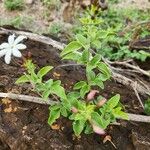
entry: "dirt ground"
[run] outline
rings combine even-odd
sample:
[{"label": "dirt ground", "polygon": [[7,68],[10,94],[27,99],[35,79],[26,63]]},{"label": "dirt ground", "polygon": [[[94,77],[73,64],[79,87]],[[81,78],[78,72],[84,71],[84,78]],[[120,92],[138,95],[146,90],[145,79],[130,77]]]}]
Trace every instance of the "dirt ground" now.
[{"label": "dirt ground", "polygon": [[[88,136],[83,134],[78,140],[73,134],[71,122],[63,118],[59,119],[52,128],[47,124],[48,114],[49,113],[48,106],[25,102],[17,100],[5,99],[0,98],[0,150],[76,150],[113,150],[116,146],[118,150],[150,150],[150,125],[145,123],[137,123],[133,122],[119,121],[120,125],[110,125],[106,132],[111,136],[113,144],[110,142],[103,143],[104,137],[93,134]],[[21,11],[16,11],[10,12],[5,9],[1,0],[0,3],[0,22],[4,23],[11,19],[19,16],[19,17],[23,19],[21,23],[20,28],[40,33],[47,33],[48,27],[54,22],[58,22],[65,23],[62,15],[63,10],[68,3],[65,1],[60,11],[53,10],[49,12],[42,4],[40,0],[33,0],[33,4],[26,4],[26,7]],[[32,93],[30,86],[26,84],[22,86],[15,85],[15,81],[24,72],[24,68],[21,65],[21,60],[14,58],[12,62],[9,66],[3,63],[3,58],[0,58],[0,92],[12,92],[18,94],[23,94],[37,96],[33,91]],[[52,47],[44,44],[29,40],[25,41],[28,50],[22,51],[24,56],[27,57],[29,51],[31,52],[33,61],[37,66],[39,68],[48,65],[57,66],[63,63],[55,52],[57,50]],[[121,94],[121,101],[124,105],[126,111],[130,113],[143,114],[143,112],[135,95],[134,91],[111,80],[105,84],[105,89],[101,94],[107,98],[108,98],[117,93]],[[77,68],[68,67],[66,68],[61,68],[54,70],[45,77],[47,78],[60,79],[65,88],[69,90],[75,82],[85,78],[84,68],[77,67]],[[150,2],[147,0],[128,0],[126,1],[121,1],[118,5],[118,7],[132,6],[141,9],[150,8]],[[149,59],[146,63],[142,63],[141,67],[143,67],[150,71],[149,63]],[[6,41],[7,37],[0,35],[0,43]],[[68,26],[69,26],[69,22],[64,24]]]},{"label": "dirt ground", "polygon": [[[57,24],[62,25],[60,26],[64,28],[61,30],[67,31],[69,27],[70,29],[71,24],[69,23],[72,19],[72,15],[71,15],[78,7],[79,9],[79,4],[78,0],[77,1],[74,5],[74,7],[70,7],[70,9],[66,9],[69,4],[70,3],[66,0],[63,1],[60,6],[57,6],[47,9],[47,7],[42,4],[41,0],[31,0],[32,2],[33,3],[28,3],[27,4],[28,0],[25,0],[25,7],[23,10],[19,11],[8,11],[4,6],[2,1],[0,1],[0,24],[2,25],[6,24],[10,24],[14,25],[19,28],[42,34],[42,33],[49,34],[49,30],[52,25],[53,24]],[[150,9],[150,4],[149,0],[124,0],[119,2],[117,5],[112,6],[112,5],[109,7],[114,7],[114,9],[118,8],[133,8],[145,10],[146,9]],[[86,5],[90,4],[90,0],[82,0],[82,4]],[[109,5],[109,0],[108,3]]]},{"label": "dirt ground", "polygon": [[[86,150],[84,149],[93,150],[113,150],[114,146],[109,142],[103,143],[104,136],[101,137],[95,134],[89,135],[83,135],[78,140],[73,134],[72,128],[70,122],[63,118],[58,120],[51,130],[50,126],[47,124],[48,112],[48,106],[8,99],[1,99],[0,116],[0,150],[30,150],[28,149],[36,150],[63,150],[67,149],[74,150]],[[150,138],[150,126],[146,124],[136,123],[121,121],[121,125],[111,125],[107,130],[107,134],[112,137],[112,141],[119,150],[126,150],[143,149],[148,150],[150,147],[149,136]],[[14,59],[10,66],[5,65],[2,58],[0,60],[1,65],[0,72],[0,92],[10,92],[22,94],[33,95],[37,95],[33,93],[28,85],[20,86],[14,84],[17,78],[24,72],[24,68],[19,65],[22,60]],[[39,43],[28,40],[24,43],[28,46],[27,50],[23,51],[23,55],[26,57],[28,52],[32,53],[32,58],[37,67],[41,67],[47,65],[51,65],[55,66],[59,65],[63,63],[60,59],[55,53],[55,49],[49,46]],[[142,112],[138,102],[132,90],[128,89],[120,84],[115,83],[114,81],[110,81],[106,86],[103,95],[107,98],[117,93],[121,94],[121,101],[125,106],[127,111],[133,113],[138,113]],[[84,79],[84,72],[83,68],[60,68],[54,71],[46,77],[51,78],[60,79],[66,88],[69,89],[71,88],[73,83],[77,82],[79,80]],[[1,36],[1,42],[7,40],[6,36]],[[55,74],[61,75],[59,77]]]}]

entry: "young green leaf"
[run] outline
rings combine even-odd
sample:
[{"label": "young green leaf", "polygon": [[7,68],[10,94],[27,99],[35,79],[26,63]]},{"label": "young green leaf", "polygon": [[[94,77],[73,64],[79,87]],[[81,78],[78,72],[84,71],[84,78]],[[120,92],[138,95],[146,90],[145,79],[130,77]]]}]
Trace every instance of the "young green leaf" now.
[{"label": "young green leaf", "polygon": [[87,45],[87,41],[86,37],[85,37],[81,34],[77,34],[76,37],[77,41],[84,47]]},{"label": "young green leaf", "polygon": [[100,71],[105,75],[106,75],[108,79],[111,77],[111,73],[110,70],[106,64],[102,62],[101,61],[98,65],[98,67],[99,71]]},{"label": "young green leaf", "polygon": [[54,84],[57,82],[55,81],[56,82],[52,85],[50,91],[51,89],[51,93],[55,94],[59,97],[63,99],[67,99],[64,88],[60,85],[58,84]]},{"label": "young green leaf", "polygon": [[92,66],[93,66],[97,65],[98,61],[99,63],[101,59],[101,55],[100,54],[96,54],[92,59],[89,64]]},{"label": "young green leaf", "polygon": [[83,99],[85,95],[85,94],[89,92],[90,90],[90,86],[88,85],[84,85],[80,90],[80,94]]},{"label": "young green leaf", "polygon": [[74,52],[82,48],[82,46],[79,42],[75,41],[71,41],[73,42],[69,43],[61,53],[60,56],[62,56],[62,57],[67,54],[73,52]]},{"label": "young green leaf", "polygon": [[15,83],[18,84],[29,82],[30,82],[29,78],[25,75],[23,75],[18,79],[17,80]]},{"label": "young green leaf", "polygon": [[101,89],[104,89],[104,85],[102,80],[101,79],[96,77],[94,81],[95,85],[99,86]]},{"label": "young green leaf", "polygon": [[107,104],[107,105],[110,110],[114,108],[118,105],[120,99],[120,95],[118,94],[117,94],[116,95],[109,99],[106,104]]},{"label": "young green leaf", "polygon": [[57,120],[60,116],[60,111],[61,111],[59,107],[58,109],[52,110],[50,112],[48,120],[48,124],[51,125],[56,121],[56,118]]},{"label": "young green leaf", "polygon": [[48,90],[43,91],[42,96],[44,100],[47,100],[48,98],[51,93],[51,92],[48,88]]},{"label": "young green leaf", "polygon": [[82,56],[80,60],[80,61],[84,63],[88,62],[89,60],[90,55],[89,56],[90,53],[88,52],[90,51],[86,49],[82,52]]},{"label": "young green leaf", "polygon": [[113,114],[115,117],[116,118],[121,119],[119,118],[123,119],[128,120],[129,118],[127,114],[128,113],[126,113],[120,110],[122,109],[118,107],[113,110]]},{"label": "young green leaf", "polygon": [[37,74],[38,77],[41,78],[49,72],[53,67],[51,66],[46,66],[41,69],[40,70]]},{"label": "young green leaf", "polygon": [[72,60],[77,61],[81,58],[82,54],[81,53],[76,51],[77,52],[74,52],[67,54],[64,56],[63,56],[62,60]]},{"label": "young green leaf", "polygon": [[81,81],[77,82],[74,86],[73,89],[77,90],[80,89],[87,84],[85,81]]},{"label": "young green leaf", "polygon": [[145,102],[144,106],[144,110],[147,115],[150,115],[150,99],[149,99]]},{"label": "young green leaf", "polygon": [[91,114],[91,118],[93,122],[102,128],[105,129],[106,127],[102,118],[97,112],[92,112]]},{"label": "young green leaf", "polygon": [[83,130],[85,126],[85,122],[87,121],[84,120],[77,120],[73,122],[73,130],[76,136],[79,136]]},{"label": "young green leaf", "polygon": [[61,115],[65,117],[69,116],[68,115],[68,113],[65,107],[61,107]]},{"label": "young green leaf", "polygon": [[89,134],[93,133],[93,130],[91,125],[87,122],[86,125],[84,132],[85,134]]}]

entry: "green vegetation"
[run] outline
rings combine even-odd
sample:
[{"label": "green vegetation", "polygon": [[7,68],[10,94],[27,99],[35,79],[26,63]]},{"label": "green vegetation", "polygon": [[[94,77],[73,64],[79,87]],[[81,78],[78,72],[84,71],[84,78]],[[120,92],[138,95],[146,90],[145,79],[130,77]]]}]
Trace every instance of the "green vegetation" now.
[{"label": "green vegetation", "polygon": [[[149,12],[148,10],[144,12],[144,11],[129,9],[116,9],[111,8],[103,12],[93,6],[92,8],[87,10],[83,15],[83,16],[80,20],[80,25],[74,29],[74,33],[81,33],[88,34],[94,37],[90,37],[92,38],[96,38],[92,40],[100,39],[98,40],[100,40],[99,44],[96,40],[97,47],[95,44],[98,53],[111,60],[120,60],[132,58],[142,60],[140,61],[145,61],[146,57],[150,57],[150,53],[143,51],[142,49],[137,51],[138,50],[131,50],[129,46],[129,42],[133,40],[132,38],[135,33],[137,28],[139,28],[138,24],[143,20],[145,21],[149,19]],[[138,36],[144,37],[148,35],[149,33],[149,29],[145,27],[142,26]],[[85,27],[90,29],[86,30],[81,26],[87,26]],[[95,48],[94,46],[93,49]]]},{"label": "green vegetation", "polygon": [[60,8],[61,2],[60,0],[42,0],[43,4],[48,8],[54,8],[58,10]]},{"label": "green vegetation", "polygon": [[[118,94],[107,100],[100,95],[96,99],[95,94],[100,92],[98,90],[94,90],[95,86],[98,89],[104,89],[104,82],[111,78],[111,72],[107,65],[102,61],[101,56],[98,52],[99,45],[101,45],[101,41],[114,33],[110,30],[99,29],[97,32],[97,25],[101,23],[101,20],[94,20],[90,18],[82,18],[81,21],[83,23],[82,30],[83,31],[75,35],[75,40],[71,41],[63,50],[60,55],[63,60],[70,60],[85,66],[86,78],[85,80],[77,82],[73,87],[72,91],[66,91],[61,85],[61,81],[50,79],[46,81],[43,81],[43,76],[47,74],[52,68],[51,66],[47,66],[42,68],[36,74],[35,71],[36,67],[31,60],[27,61],[25,65],[27,72],[16,81],[16,83],[22,83],[29,82],[37,93],[45,99],[46,99],[50,96],[57,100],[57,103],[49,107],[50,111],[48,122],[51,126],[60,116],[66,117],[72,121],[73,130],[76,136],[79,136],[83,131],[86,135],[94,132],[98,134],[104,134],[107,127],[110,123],[115,122],[117,118],[128,119],[128,115],[121,109],[123,109],[120,103],[120,95]],[[91,49],[95,48],[95,52]]]},{"label": "green vegetation", "polygon": [[22,28],[28,25],[30,25],[33,20],[33,18],[32,17],[18,16],[16,17],[14,17],[10,19],[6,18],[4,19],[0,19],[0,26],[7,25],[11,25],[17,28]]},{"label": "green vegetation", "polygon": [[144,107],[145,113],[148,115],[150,115],[150,99],[149,99],[147,100],[146,101]]},{"label": "green vegetation", "polygon": [[24,7],[24,0],[4,0],[4,5],[6,9],[11,11],[14,10],[22,10]]},{"label": "green vegetation", "polygon": [[55,36],[58,36],[59,32],[60,34],[63,29],[63,25],[62,27],[61,23],[53,23],[49,26],[48,31],[48,33]]}]

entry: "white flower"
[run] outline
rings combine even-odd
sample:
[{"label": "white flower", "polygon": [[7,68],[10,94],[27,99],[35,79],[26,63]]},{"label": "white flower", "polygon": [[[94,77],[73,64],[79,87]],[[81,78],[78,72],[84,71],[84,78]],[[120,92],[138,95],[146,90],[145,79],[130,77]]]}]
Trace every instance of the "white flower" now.
[{"label": "white flower", "polygon": [[0,46],[0,57],[3,57],[5,54],[5,58],[4,59],[6,64],[10,64],[11,59],[11,55],[15,56],[16,57],[21,57],[22,55],[20,51],[18,50],[25,49],[26,49],[26,45],[20,43],[22,40],[28,38],[25,36],[21,36],[23,35],[18,36],[15,40],[15,35],[13,34],[14,35],[10,35],[8,38],[8,43],[2,43]]}]

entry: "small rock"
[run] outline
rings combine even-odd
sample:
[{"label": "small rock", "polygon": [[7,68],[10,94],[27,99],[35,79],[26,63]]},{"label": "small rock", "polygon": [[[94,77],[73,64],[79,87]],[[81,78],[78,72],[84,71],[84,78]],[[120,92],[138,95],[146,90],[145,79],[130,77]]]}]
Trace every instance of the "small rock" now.
[{"label": "small rock", "polygon": [[34,0],[25,0],[25,3],[28,4],[33,4]]}]

